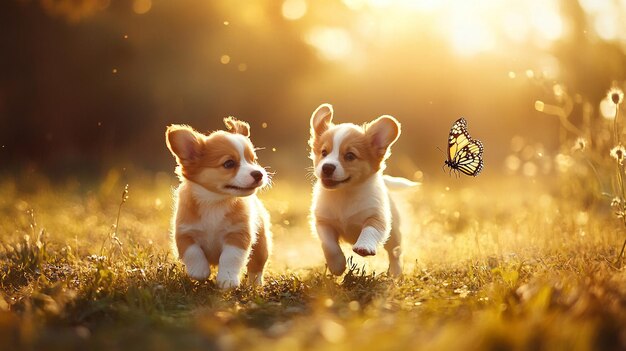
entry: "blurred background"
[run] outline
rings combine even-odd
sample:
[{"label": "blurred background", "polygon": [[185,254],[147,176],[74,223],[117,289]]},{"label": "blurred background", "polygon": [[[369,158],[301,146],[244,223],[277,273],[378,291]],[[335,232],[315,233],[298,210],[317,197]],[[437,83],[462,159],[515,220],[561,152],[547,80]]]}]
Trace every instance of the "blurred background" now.
[{"label": "blurred background", "polygon": [[[222,128],[222,118],[231,114],[251,123],[254,145],[266,148],[259,154],[262,164],[274,168],[277,185],[282,179],[306,183],[308,123],[311,112],[323,101],[335,105],[335,120],[361,123],[387,113],[399,119],[404,129],[389,165],[389,173],[426,181],[450,176],[440,168],[446,156],[436,148],[445,148],[450,125],[461,116],[467,117],[470,133],[485,144],[485,169],[480,179],[516,173],[525,176],[549,175],[563,140],[577,137],[564,132],[559,120],[543,114],[536,100],[559,106],[565,93],[573,103],[569,117],[574,124],[583,118],[585,108],[597,112],[609,86],[622,83],[626,72],[626,0],[478,0],[343,0],[204,1],[200,0],[8,0],[0,2],[0,173],[15,177],[42,175],[49,178],[88,177],[142,170],[172,173],[174,161],[164,144],[164,129],[171,123],[187,123],[204,132]],[[591,118],[602,119],[602,113],[590,113]]]}]

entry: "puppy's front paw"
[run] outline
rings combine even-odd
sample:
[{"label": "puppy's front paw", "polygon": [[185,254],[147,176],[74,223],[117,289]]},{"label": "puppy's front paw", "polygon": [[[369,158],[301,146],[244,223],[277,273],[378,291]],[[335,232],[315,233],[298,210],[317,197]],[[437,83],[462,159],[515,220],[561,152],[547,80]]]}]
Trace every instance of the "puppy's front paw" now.
[{"label": "puppy's front paw", "polygon": [[195,265],[187,265],[186,268],[187,273],[191,279],[197,280],[199,281],[206,280],[210,275],[210,268],[208,264],[197,264]]},{"label": "puppy's front paw", "polygon": [[239,287],[240,283],[240,280],[238,276],[228,275],[229,274],[221,275],[218,272],[218,275],[216,279],[217,284],[219,288],[224,290],[233,289]]},{"label": "puppy's front paw", "polygon": [[372,227],[368,226],[363,229],[358,239],[352,248],[354,252],[363,257],[376,255],[377,246],[382,241],[383,235],[379,231]]},{"label": "puppy's front paw", "polygon": [[217,283],[220,289],[225,290],[235,289],[235,288],[239,287],[241,281],[233,279],[227,279],[229,280],[219,281]]},{"label": "puppy's front paw", "polygon": [[210,274],[210,266],[201,248],[196,244],[189,247],[186,251],[182,259],[185,265],[186,270],[189,277],[195,280],[204,280],[208,278]]},{"label": "puppy's front paw", "polygon": [[352,248],[353,251],[359,255],[364,257],[368,256],[372,256],[376,255],[376,247],[372,245],[359,245],[359,243],[356,243]]}]

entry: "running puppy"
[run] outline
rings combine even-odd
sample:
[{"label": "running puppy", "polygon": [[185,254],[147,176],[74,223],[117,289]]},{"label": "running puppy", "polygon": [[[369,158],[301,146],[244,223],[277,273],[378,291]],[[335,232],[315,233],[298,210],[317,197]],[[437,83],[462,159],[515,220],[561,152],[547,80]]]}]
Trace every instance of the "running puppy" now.
[{"label": "running puppy", "polygon": [[401,237],[398,213],[388,193],[388,187],[403,188],[418,185],[406,179],[384,176],[385,160],[390,156],[390,147],[400,135],[400,123],[392,116],[382,116],[362,126],[358,126],[350,123],[332,124],[333,110],[330,104],[322,104],[313,113],[310,120],[310,134],[309,145],[311,149],[310,157],[314,166],[314,174],[317,179],[313,189],[313,201],[311,210],[312,226],[319,236],[329,270],[336,275],[341,275],[346,269],[346,259],[339,245],[340,239],[353,244],[352,250],[362,256],[375,255],[379,245],[383,244],[389,256],[389,275],[396,277],[402,274],[401,251]]},{"label": "running puppy", "polygon": [[255,193],[268,183],[268,176],[264,168],[259,166],[254,147],[250,140],[249,124],[231,117],[223,119],[228,131],[219,130],[206,135],[198,132],[186,125],[172,125],[167,128],[166,135],[167,146],[174,156],[178,165],[175,171],[181,182],[175,193],[175,209],[172,223],[174,240],[179,256],[185,264],[187,273],[192,279],[201,280],[207,279],[210,274],[210,265],[218,265],[217,280],[218,287],[225,289],[239,287],[242,267],[247,263],[248,281],[256,285],[261,285],[263,281],[263,271],[269,254],[271,242],[270,223],[268,213]]}]

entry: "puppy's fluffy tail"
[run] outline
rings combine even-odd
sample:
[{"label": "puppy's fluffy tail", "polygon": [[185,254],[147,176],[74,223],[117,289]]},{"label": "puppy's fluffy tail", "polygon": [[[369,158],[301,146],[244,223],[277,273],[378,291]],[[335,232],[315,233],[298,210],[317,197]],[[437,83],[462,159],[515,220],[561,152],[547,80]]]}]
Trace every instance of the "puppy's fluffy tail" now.
[{"label": "puppy's fluffy tail", "polygon": [[394,177],[387,175],[383,175],[383,177],[385,184],[389,190],[400,190],[419,187],[421,183],[411,181],[405,178],[399,177]]}]

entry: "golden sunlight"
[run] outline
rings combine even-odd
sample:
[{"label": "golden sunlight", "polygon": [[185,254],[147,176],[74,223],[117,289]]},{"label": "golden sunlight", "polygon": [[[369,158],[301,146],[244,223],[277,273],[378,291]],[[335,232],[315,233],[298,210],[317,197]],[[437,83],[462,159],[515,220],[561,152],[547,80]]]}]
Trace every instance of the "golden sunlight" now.
[{"label": "golden sunlight", "polygon": [[276,0],[272,1],[142,0],[0,0],[0,161],[0,346],[8,350],[158,350],[207,349],[264,351],[493,350],[626,350],[626,101],[626,0]]},{"label": "golden sunlight", "polygon": [[[404,40],[424,32],[438,34],[459,56],[470,57],[483,52],[506,49],[512,46],[510,43],[533,45],[544,47],[561,38],[566,32],[564,23],[559,12],[558,0],[531,0],[522,2],[511,0],[506,1],[486,0],[471,2],[460,0],[437,1],[429,0],[410,1],[406,0],[344,0],[343,2],[353,13],[354,18],[346,18],[344,27],[346,32],[340,35],[345,38],[346,34],[357,37],[362,41],[367,40],[373,33],[388,42],[398,40],[400,35]],[[288,0],[283,3],[283,15],[290,20],[302,17],[306,11],[305,1]],[[328,53],[332,45],[330,36],[325,39],[306,41],[322,52],[322,56],[329,57]],[[334,59],[341,58],[348,59],[350,55],[341,55],[329,54]],[[362,35],[364,25],[368,29],[366,37]],[[601,20],[603,26],[608,26],[605,20]]]},{"label": "golden sunlight", "polygon": [[330,60],[347,59],[352,50],[352,40],[348,31],[338,27],[314,27],[306,34],[305,38],[306,42],[314,47],[318,50],[321,57]]}]

